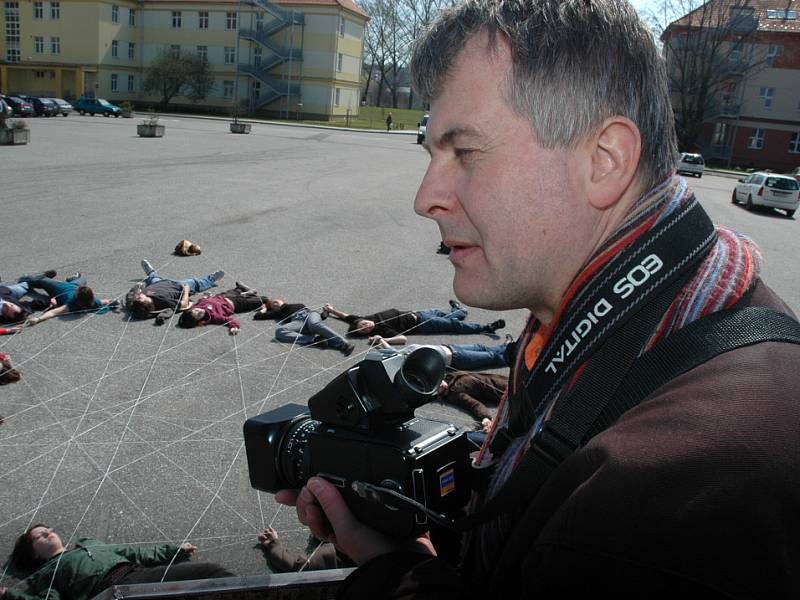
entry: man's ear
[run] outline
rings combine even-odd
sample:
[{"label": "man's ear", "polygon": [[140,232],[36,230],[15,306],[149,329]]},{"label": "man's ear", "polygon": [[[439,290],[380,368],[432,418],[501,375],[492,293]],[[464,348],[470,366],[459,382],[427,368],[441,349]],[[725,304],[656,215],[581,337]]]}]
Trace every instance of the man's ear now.
[{"label": "man's ear", "polygon": [[603,210],[613,206],[624,195],[634,182],[641,152],[641,140],[638,128],[631,120],[618,116],[606,118],[588,141],[591,161],[591,169],[588,184],[588,200],[593,207]]}]

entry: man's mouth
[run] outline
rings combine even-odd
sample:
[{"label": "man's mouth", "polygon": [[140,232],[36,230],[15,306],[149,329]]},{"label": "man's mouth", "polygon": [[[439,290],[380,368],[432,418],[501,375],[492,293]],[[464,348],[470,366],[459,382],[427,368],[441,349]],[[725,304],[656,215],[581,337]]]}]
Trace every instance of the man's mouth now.
[{"label": "man's mouth", "polygon": [[480,250],[479,246],[466,242],[454,240],[445,240],[445,244],[451,249],[450,258],[451,262],[457,266],[461,264],[471,256]]}]

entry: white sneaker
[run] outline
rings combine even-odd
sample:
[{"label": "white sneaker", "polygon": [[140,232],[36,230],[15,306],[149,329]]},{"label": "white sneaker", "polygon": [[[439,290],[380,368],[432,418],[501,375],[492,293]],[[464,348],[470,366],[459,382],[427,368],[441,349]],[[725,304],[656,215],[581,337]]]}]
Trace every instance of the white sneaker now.
[{"label": "white sneaker", "polygon": [[145,273],[145,274],[149,276],[150,274],[155,272],[155,270],[149,261],[145,259],[141,260],[141,265]]}]

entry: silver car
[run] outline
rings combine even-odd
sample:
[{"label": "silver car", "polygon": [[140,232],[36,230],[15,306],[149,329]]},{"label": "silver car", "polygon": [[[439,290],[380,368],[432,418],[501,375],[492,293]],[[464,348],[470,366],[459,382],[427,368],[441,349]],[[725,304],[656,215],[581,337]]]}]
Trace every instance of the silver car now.
[{"label": "silver car", "polygon": [[680,174],[689,174],[701,178],[704,171],[704,159],[701,154],[682,153],[678,165],[677,172]]},{"label": "silver car", "polygon": [[792,217],[800,203],[800,183],[790,176],[764,172],[755,172],[747,177],[739,179],[732,196],[732,203],[737,204],[744,201],[746,209],[751,210],[755,206],[762,206],[781,209],[785,211],[788,217]]}]

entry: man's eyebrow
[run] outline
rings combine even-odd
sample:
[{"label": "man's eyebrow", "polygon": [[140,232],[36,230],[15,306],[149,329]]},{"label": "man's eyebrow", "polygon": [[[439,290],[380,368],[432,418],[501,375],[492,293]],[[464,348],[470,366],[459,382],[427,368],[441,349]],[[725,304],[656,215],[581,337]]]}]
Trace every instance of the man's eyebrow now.
[{"label": "man's eyebrow", "polygon": [[437,144],[444,145],[452,144],[454,139],[458,137],[481,137],[481,132],[477,129],[470,126],[466,126],[462,127],[454,127],[445,131],[440,137]]}]

